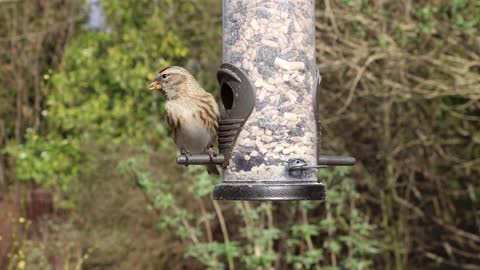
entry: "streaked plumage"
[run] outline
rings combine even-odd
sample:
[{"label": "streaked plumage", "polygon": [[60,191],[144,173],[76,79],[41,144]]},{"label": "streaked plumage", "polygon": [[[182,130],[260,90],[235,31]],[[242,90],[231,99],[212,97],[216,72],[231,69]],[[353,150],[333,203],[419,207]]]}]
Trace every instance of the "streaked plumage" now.
[{"label": "streaked plumage", "polygon": [[[182,153],[189,153],[193,154],[204,153],[212,153],[210,149],[217,134],[219,114],[218,108],[214,97],[203,89],[198,82],[188,71],[181,67],[174,66],[163,69],[159,72],[153,82],[149,85],[149,89],[162,91],[166,99],[165,108],[166,112],[165,117],[170,128],[172,137]],[[209,173],[219,174],[215,165],[206,165]]]}]

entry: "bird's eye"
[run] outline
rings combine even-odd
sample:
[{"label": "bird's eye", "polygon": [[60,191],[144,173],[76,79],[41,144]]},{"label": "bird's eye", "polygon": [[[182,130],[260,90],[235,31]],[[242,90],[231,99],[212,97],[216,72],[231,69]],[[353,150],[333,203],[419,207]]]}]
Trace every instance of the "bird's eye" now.
[{"label": "bird's eye", "polygon": [[167,74],[163,74],[162,77],[163,78],[165,79],[168,75]]}]

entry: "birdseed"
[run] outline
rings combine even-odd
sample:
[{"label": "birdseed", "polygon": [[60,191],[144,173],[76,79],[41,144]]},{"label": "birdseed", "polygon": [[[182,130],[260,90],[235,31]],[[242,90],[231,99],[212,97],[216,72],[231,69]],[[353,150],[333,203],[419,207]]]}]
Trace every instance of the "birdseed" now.
[{"label": "birdseed", "polygon": [[[245,71],[256,90],[256,104],[254,110],[245,124],[237,140],[230,163],[224,174],[224,181],[279,181],[291,179],[285,169],[288,162],[294,159],[300,159],[310,164],[317,164],[317,136],[314,109],[315,91],[318,81],[316,70],[315,51],[314,0],[294,0],[290,1],[280,0],[224,0],[224,46],[223,50],[224,62],[233,64]],[[316,180],[316,175],[314,169],[309,171],[302,180]]]}]

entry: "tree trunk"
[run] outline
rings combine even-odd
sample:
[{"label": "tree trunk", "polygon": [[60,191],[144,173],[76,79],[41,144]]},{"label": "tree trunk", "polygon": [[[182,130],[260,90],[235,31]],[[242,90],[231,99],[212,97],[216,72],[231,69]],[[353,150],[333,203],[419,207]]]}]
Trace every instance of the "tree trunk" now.
[{"label": "tree trunk", "polygon": [[6,186],[6,178],[5,159],[3,154],[1,151],[5,147],[5,143],[6,139],[4,121],[0,120],[0,193],[3,191]]}]

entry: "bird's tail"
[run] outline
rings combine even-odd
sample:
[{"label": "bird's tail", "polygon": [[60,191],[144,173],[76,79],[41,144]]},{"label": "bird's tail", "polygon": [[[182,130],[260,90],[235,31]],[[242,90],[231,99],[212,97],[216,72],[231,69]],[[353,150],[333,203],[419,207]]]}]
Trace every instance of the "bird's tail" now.
[{"label": "bird's tail", "polygon": [[212,175],[220,175],[220,174],[218,170],[216,165],[214,164],[207,164],[206,166],[208,174],[210,175],[214,174]]}]

